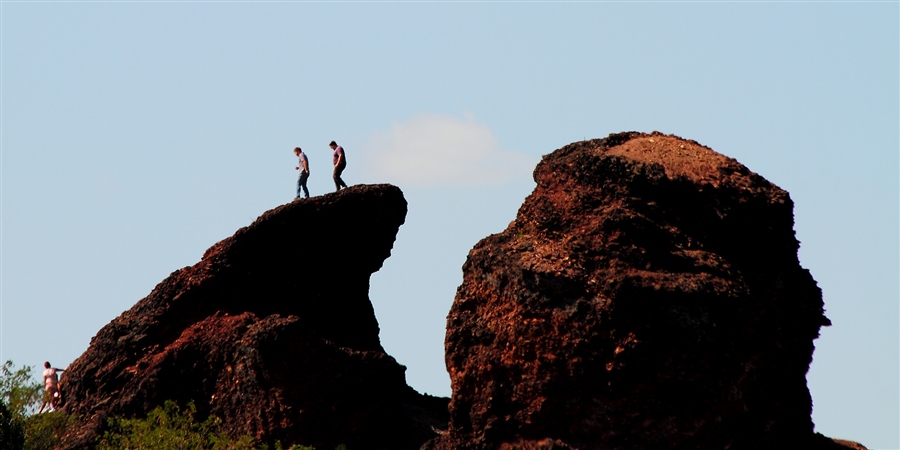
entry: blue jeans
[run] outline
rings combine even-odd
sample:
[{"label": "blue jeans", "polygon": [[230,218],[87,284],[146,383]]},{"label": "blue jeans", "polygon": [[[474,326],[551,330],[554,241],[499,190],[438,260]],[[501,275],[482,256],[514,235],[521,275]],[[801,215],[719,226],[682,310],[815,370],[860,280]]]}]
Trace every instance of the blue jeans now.
[{"label": "blue jeans", "polygon": [[296,197],[299,198],[301,197],[301,190],[305,199],[309,197],[309,193],[306,184],[310,173],[301,171],[297,183],[297,193]]}]

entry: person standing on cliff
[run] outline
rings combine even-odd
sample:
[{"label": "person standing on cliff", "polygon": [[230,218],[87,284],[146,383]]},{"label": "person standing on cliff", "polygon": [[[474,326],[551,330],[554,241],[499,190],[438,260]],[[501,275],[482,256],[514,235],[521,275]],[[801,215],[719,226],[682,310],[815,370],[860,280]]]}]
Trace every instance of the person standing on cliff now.
[{"label": "person standing on cliff", "polygon": [[43,402],[38,412],[40,414],[43,410],[45,406],[49,406],[49,411],[54,411],[56,407],[61,399],[61,395],[59,389],[59,379],[57,373],[65,371],[63,369],[53,368],[49,362],[44,363],[43,379],[45,387]]},{"label": "person standing on cliff", "polygon": [[296,199],[301,198],[301,191],[304,198],[309,198],[309,192],[307,188],[307,181],[310,173],[308,159],[300,147],[295,147],[294,153],[298,158],[298,166],[294,168],[299,171],[299,177],[297,183],[297,188]]},{"label": "person standing on cliff", "polygon": [[346,183],[341,179],[341,175],[346,166],[346,158],[345,153],[342,147],[337,145],[336,141],[331,141],[329,145],[333,152],[333,160],[334,168],[333,177],[337,192],[342,188],[347,188]]}]

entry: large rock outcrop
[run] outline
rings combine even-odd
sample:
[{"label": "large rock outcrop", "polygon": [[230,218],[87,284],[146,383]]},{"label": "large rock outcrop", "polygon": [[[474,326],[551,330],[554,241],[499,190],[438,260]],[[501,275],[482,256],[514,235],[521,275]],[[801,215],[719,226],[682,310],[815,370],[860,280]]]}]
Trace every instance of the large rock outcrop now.
[{"label": "large rock outcrop", "polygon": [[63,440],[66,448],[89,448],[108,416],[138,417],[169,399],[184,404],[193,400],[201,417],[212,414],[221,418],[226,431],[233,436],[248,434],[270,444],[279,439],[286,448],[293,443],[328,449],[344,443],[350,448],[375,449],[415,448],[435,434],[432,428],[446,412],[446,402],[419,395],[405,383],[405,368],[384,352],[379,340],[379,328],[368,296],[369,278],[390,254],[398,229],[405,219],[407,204],[399,188],[387,185],[361,186],[277,207],[206,251],[200,263],[174,272],[142,300],[98,332],[86,352],[69,367],[65,376],[66,411],[81,419],[79,430]]},{"label": "large rock outcrop", "polygon": [[733,160],[692,141],[661,134],[625,133],[569,145],[545,156],[533,173],[537,186],[506,231],[487,237],[473,248],[463,268],[464,278],[447,319],[446,364],[453,384],[449,432],[430,445],[442,449],[822,449],[840,445],[813,432],[810,395],[805,380],[820,327],[828,324],[817,282],[799,263],[789,194]]}]

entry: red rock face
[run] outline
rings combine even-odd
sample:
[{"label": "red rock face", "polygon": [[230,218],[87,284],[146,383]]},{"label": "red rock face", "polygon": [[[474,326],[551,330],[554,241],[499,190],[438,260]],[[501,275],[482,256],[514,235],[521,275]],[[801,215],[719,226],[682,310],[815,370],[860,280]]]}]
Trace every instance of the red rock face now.
[{"label": "red rock face", "polygon": [[223,420],[226,431],[235,436],[248,434],[270,443],[311,445],[328,449],[344,443],[350,448],[394,449],[414,448],[435,435],[426,421],[447,412],[440,399],[424,398],[406,385],[404,368],[382,350],[377,322],[368,296],[369,278],[389,255],[399,227],[405,221],[407,203],[399,189],[390,185],[358,186],[336,193],[288,204],[265,213],[252,224],[210,248],[198,264],[174,272],[142,300],[98,332],[87,351],[68,368],[65,378],[66,411],[78,415],[83,422],[79,432],[63,440],[66,448],[89,448],[109,416],[139,417],[165,401],[194,402],[201,417],[212,413]]},{"label": "red rock face", "polygon": [[472,449],[745,449],[824,448],[811,423],[811,401],[805,378],[820,327],[828,324],[817,282],[798,262],[790,195],[735,161],[695,142],[658,134],[623,133],[599,140],[574,143],[544,157],[533,174],[538,186],[521,207],[515,221],[504,232],[485,238],[471,251],[463,269],[464,277],[447,320],[446,363],[452,382],[450,431],[431,445],[435,448]]}]

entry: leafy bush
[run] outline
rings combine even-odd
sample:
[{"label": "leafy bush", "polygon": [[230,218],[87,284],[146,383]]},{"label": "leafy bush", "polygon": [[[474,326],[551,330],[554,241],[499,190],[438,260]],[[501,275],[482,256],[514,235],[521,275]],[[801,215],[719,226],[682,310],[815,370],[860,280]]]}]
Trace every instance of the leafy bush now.
[{"label": "leafy bush", "polygon": [[[235,441],[219,430],[220,421],[216,416],[211,416],[202,422],[195,420],[196,406],[189,402],[183,410],[174,401],[166,401],[163,406],[157,407],[148,413],[147,418],[133,419],[111,418],[108,422],[110,430],[105,432],[98,445],[97,450],[215,450],[269,450],[266,444],[258,444],[251,436],[243,436]],[[315,448],[297,445],[293,445],[287,450],[315,450]],[[276,442],[273,450],[283,450],[282,443]],[[340,445],[335,450],[347,450],[345,445]]]},{"label": "leafy bush", "polygon": [[[133,419],[113,418],[108,421],[110,430],[105,432],[96,450],[118,450],[122,449],[141,450],[269,450],[266,444],[258,444],[251,436],[243,436],[235,441],[219,430],[220,421],[216,416],[211,416],[202,422],[196,422],[196,406],[191,402],[182,410],[174,401],[166,401],[163,406],[157,407],[148,413],[147,418]],[[287,450],[315,450],[314,447],[294,445]],[[281,442],[276,442],[273,450],[283,450]],[[348,450],[343,445],[336,450]]]},{"label": "leafy bush", "polygon": [[[202,422],[195,421],[196,407],[190,402],[183,410],[174,402],[168,400],[164,405],[149,412],[146,418],[138,419],[111,418],[108,422],[109,430],[102,436],[97,450],[268,450],[265,444],[259,445],[251,436],[243,436],[235,441],[219,430],[220,420],[213,415]],[[60,411],[35,414],[40,406],[43,394],[43,386],[31,378],[33,367],[25,366],[17,370],[10,360],[0,367],[0,450],[43,450],[56,447],[63,435],[76,423],[75,417]],[[316,450],[312,447],[294,445],[287,450]],[[274,450],[283,450],[281,443],[276,441]],[[342,444],[335,450],[347,450]]]},{"label": "leafy bush", "polygon": [[71,427],[75,426],[75,421],[73,416],[60,411],[32,415],[25,420],[25,438],[23,450],[43,450],[53,448],[59,443],[61,438]]},{"label": "leafy bush", "polygon": [[40,406],[43,394],[43,385],[31,378],[33,367],[25,366],[17,370],[11,361],[6,361],[0,368],[0,429],[0,450],[42,450],[54,447],[69,427],[74,424],[74,418],[62,412],[50,412],[43,414],[35,414]]},{"label": "leafy bush", "polygon": [[0,397],[5,403],[13,417],[22,420],[36,412],[40,405],[42,398],[43,386],[31,378],[32,366],[24,366],[16,371],[12,361],[6,361],[0,368]]},{"label": "leafy bush", "polygon": [[3,400],[0,400],[0,450],[18,450],[23,447],[25,438],[23,426],[20,421],[17,421]]},{"label": "leafy bush", "polygon": [[195,420],[196,408],[193,403],[189,403],[183,410],[174,402],[166,401],[164,405],[151,410],[147,417],[142,419],[131,419],[113,418],[109,420],[110,431],[105,432],[101,440],[97,450],[116,450],[120,449],[143,450],[256,450],[255,442],[250,436],[244,436],[237,440],[233,440],[218,430],[220,421],[214,415],[199,423]]},{"label": "leafy bush", "polygon": [[0,450],[21,450],[25,444],[26,436],[26,420],[37,408],[41,399],[42,387],[37,383],[31,378],[32,367],[24,366],[16,371],[12,361],[6,361],[0,368]]}]

